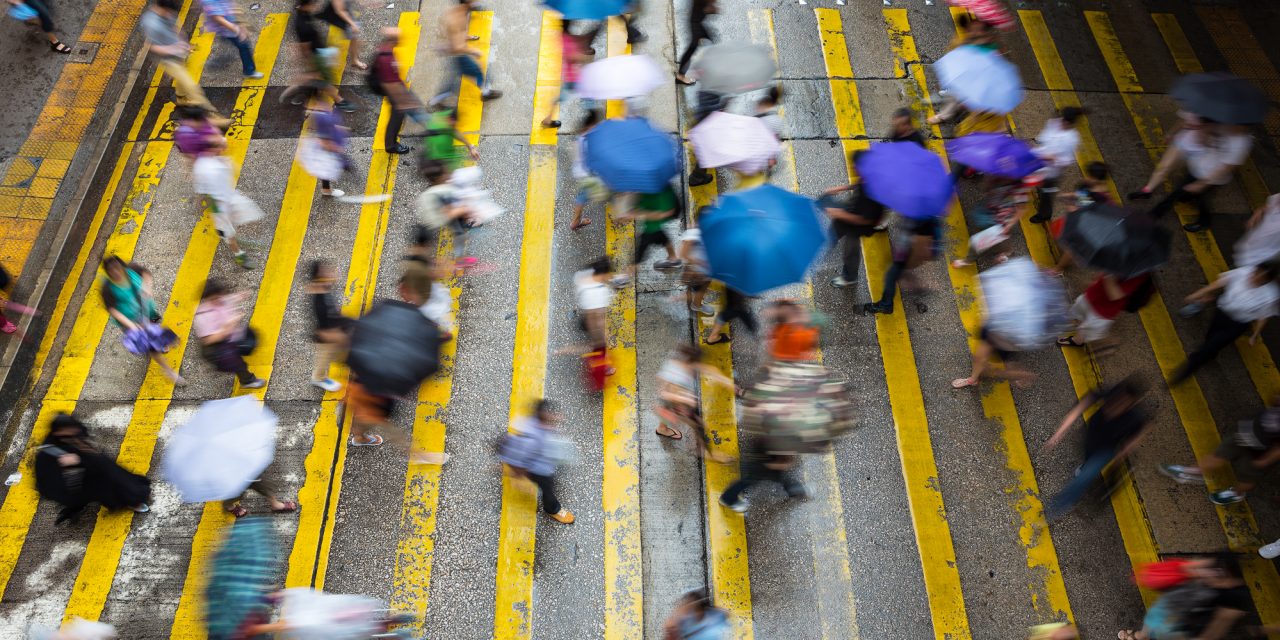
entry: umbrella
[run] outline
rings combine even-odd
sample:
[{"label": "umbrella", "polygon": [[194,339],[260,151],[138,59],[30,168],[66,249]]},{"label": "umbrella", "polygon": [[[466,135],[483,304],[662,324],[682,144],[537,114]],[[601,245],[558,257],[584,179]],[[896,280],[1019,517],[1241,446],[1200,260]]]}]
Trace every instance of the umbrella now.
[{"label": "umbrella", "polygon": [[548,9],[558,12],[567,20],[603,20],[609,17],[622,14],[631,0],[546,0],[545,4]]},{"label": "umbrella", "polygon": [[604,58],[586,65],[581,69],[578,81],[575,86],[575,92],[584,98],[600,100],[622,99],[646,95],[669,81],[650,57],[643,55],[623,55]]},{"label": "umbrella", "polygon": [[283,591],[283,602],[281,606],[281,618],[289,627],[282,637],[291,640],[365,640],[382,631],[383,627],[380,611],[382,604],[374,599],[358,595],[332,594],[307,588],[290,588]]},{"label": "umbrella", "polygon": [[735,95],[762,88],[772,81],[777,69],[771,51],[763,46],[741,43],[724,43],[705,48],[693,61],[692,68],[699,80],[701,90],[718,94]]},{"label": "umbrella", "polygon": [[1128,212],[1115,206],[1096,203],[1067,216],[1059,241],[1075,258],[1091,268],[1107,272],[1126,279],[1154,270],[1167,261],[1170,255],[1171,235],[1166,229],[1155,225],[1147,215]]},{"label": "umbrella", "polygon": [[373,309],[355,323],[347,364],[370,394],[392,397],[406,396],[439,368],[439,328],[413,305],[395,300],[384,300],[375,305]]},{"label": "umbrella", "polygon": [[765,170],[782,147],[770,128],[759,118],[716,111],[711,113],[689,132],[689,137],[700,166],[706,168],[726,166],[748,174],[754,174]]},{"label": "umbrella", "polygon": [[863,188],[872,199],[909,218],[926,219],[943,215],[954,194],[954,179],[948,173],[940,157],[917,144],[909,142],[878,143],[857,156],[856,166]]},{"label": "umbrella", "polygon": [[772,288],[804,280],[806,272],[823,248],[826,236],[815,201],[809,198],[767,184],[723,196],[713,208],[702,215],[699,225],[710,264],[711,276],[748,295],[757,295]]},{"label": "umbrella", "polygon": [[801,453],[821,452],[827,449],[834,438],[849,431],[854,425],[854,414],[847,381],[834,377],[824,366],[809,362],[775,362],[768,367],[766,377],[749,388],[743,396],[742,427],[749,432],[768,438],[768,447],[773,450]]},{"label": "umbrella", "polygon": [[206,619],[209,640],[221,640],[234,637],[237,630],[250,616],[266,618],[270,611],[270,605],[265,596],[275,588],[277,577],[277,541],[269,520],[262,518],[250,517],[237,520],[232,526],[229,534],[213,558],[206,590]]},{"label": "umbrella", "polygon": [[1042,168],[1044,163],[1025,142],[1002,133],[982,133],[969,134],[946,143],[946,149],[953,161],[970,167],[982,173],[1016,179],[1022,178]]},{"label": "umbrella", "polygon": [[945,55],[936,62],[934,67],[940,83],[945,88],[959,101],[972,110],[994,113],[1003,115],[1012,111],[1023,99],[1024,91],[1017,67],[996,52],[975,46],[960,46]]},{"label": "umbrella", "polygon": [[1181,77],[1173,86],[1170,93],[1185,110],[1217,122],[1229,124],[1252,124],[1262,122],[1267,110],[1267,102],[1262,92],[1248,81],[1227,72],[1193,74]]},{"label": "umbrella", "polygon": [[1050,346],[1070,326],[1067,317],[1069,307],[1066,289],[1061,279],[1052,277],[1038,268],[1030,258],[1020,257],[982,272],[980,276],[986,311],[985,327],[1009,343],[1017,350],[1028,351]]},{"label": "umbrella", "polygon": [[253,396],[240,396],[204,403],[191,419],[175,431],[165,449],[161,467],[164,478],[178,489],[184,502],[202,502],[227,499],[239,496],[251,482],[257,479],[274,457],[278,417]]},{"label": "umbrella", "polygon": [[1002,3],[996,0],[949,0],[949,5],[963,7],[979,20],[1002,30],[1011,30],[1017,25],[1012,15]]},{"label": "umbrella", "polygon": [[658,130],[645,118],[633,117],[622,119],[612,119],[599,124],[586,134],[585,166],[615,192],[655,193],[663,189],[680,170],[682,157],[681,149],[672,135]]}]

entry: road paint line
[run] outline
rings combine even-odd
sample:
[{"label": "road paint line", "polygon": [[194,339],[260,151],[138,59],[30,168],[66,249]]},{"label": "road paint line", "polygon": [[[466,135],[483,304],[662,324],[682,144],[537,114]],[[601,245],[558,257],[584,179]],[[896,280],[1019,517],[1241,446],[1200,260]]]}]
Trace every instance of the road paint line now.
[{"label": "road paint line", "polygon": [[[1255,603],[1265,624],[1280,622],[1280,577],[1272,563],[1262,561],[1252,553],[1260,542],[1256,522],[1246,502],[1216,508],[1229,548],[1248,556],[1241,563]],[[1040,11],[1019,10],[1023,25],[1056,106],[1060,109],[1066,106],[1079,106],[1079,101]],[[1194,378],[1169,388],[1181,422],[1197,458],[1203,458],[1215,450],[1221,438],[1199,385]],[[1185,359],[1185,352],[1161,296],[1157,293],[1139,313],[1154,354],[1164,376],[1168,377]],[[1103,159],[1086,117],[1077,126],[1081,139],[1076,159],[1082,168],[1090,162]],[[1205,477],[1210,491],[1228,487],[1233,481],[1232,472],[1228,469]],[[1110,178],[1107,184],[1114,200],[1120,201],[1120,195]]]},{"label": "road paint line", "polygon": [[[30,469],[37,447],[47,434],[50,421],[58,413],[71,413],[86,382],[98,347],[107,325],[108,315],[99,296],[91,286],[78,311],[58,360],[58,364],[34,423],[19,469]],[[115,226],[106,243],[105,253],[118,255],[127,262],[131,259],[172,146],[172,142],[150,142],[144,148],[134,178]],[[0,596],[1,598],[18,560],[39,500],[34,484],[34,473],[24,473],[22,480],[8,490],[0,510]],[[102,199],[73,268],[73,273],[83,273],[95,243],[87,238],[96,238],[133,149],[132,143],[126,142]],[[69,276],[59,296],[56,314],[57,324],[61,324],[61,315],[68,307],[78,285],[78,277],[74,282]],[[37,362],[44,362],[57,339],[58,327],[52,318],[37,355]],[[203,69],[204,57],[190,60],[192,77],[198,79]],[[132,126],[140,128],[149,107],[144,99],[144,105]],[[39,371],[31,375],[31,385],[38,383]]]},{"label": "road paint line", "polygon": [[[811,523],[810,546],[817,608],[822,627],[822,637],[827,640],[839,638],[854,640],[860,638],[852,581],[851,566],[839,476],[833,451],[809,457],[805,474],[807,483],[816,490],[810,492],[815,498],[811,513],[820,514],[822,519]],[[753,43],[768,46],[777,62],[778,52],[772,9],[753,9],[748,12],[748,25]],[[799,193],[793,144],[790,140],[782,140],[782,160],[775,171],[784,188]],[[808,306],[813,304],[812,281],[805,281],[801,298]],[[785,112],[780,109],[780,115],[785,121]],[[823,360],[820,349],[816,359]]]},{"label": "road paint line", "polygon": [[[547,355],[548,323],[552,245],[557,185],[556,129],[542,127],[540,123],[556,100],[561,79],[560,20],[558,13],[543,11],[530,139],[528,183],[520,261],[518,295],[509,414],[509,424],[528,413],[531,402],[543,397]],[[535,542],[538,513],[536,494],[527,481],[514,482],[504,473],[497,563],[494,625],[494,637],[499,640],[530,638],[532,633],[532,600]]]},{"label": "road paint line", "polygon": [[[955,557],[954,549],[941,493],[919,378],[900,295],[895,297],[893,313],[875,315],[876,330],[894,422],[906,493],[920,555],[925,589],[930,608],[935,637],[955,640],[971,638]],[[866,141],[848,138],[866,136],[866,130],[852,127],[852,123],[862,126],[863,122],[839,12],[832,9],[816,9],[820,37],[849,179],[856,180],[856,170],[848,160],[850,152],[867,147]],[[881,296],[884,276],[891,259],[888,241],[882,233],[862,240],[868,288],[874,300]]]},{"label": "road paint line", "polygon": [[[390,601],[392,609],[412,614],[415,619],[410,628],[418,634],[424,634],[432,578],[442,466],[408,464],[400,520],[400,529]],[[454,338],[440,346],[440,370],[420,387],[411,435],[413,447],[430,452],[445,452],[447,424],[444,416],[451,398],[459,338],[458,315],[462,289],[456,275],[448,282],[452,301],[448,323],[453,327]],[[462,78],[458,101],[458,126],[473,144],[478,144],[483,112],[479,89],[472,80]],[[478,61],[482,69],[487,72],[493,16],[492,11],[471,12],[468,34],[477,38],[472,45],[482,53]],[[454,260],[452,234],[441,234],[435,260],[448,263]]]},{"label": "road paint line", "polygon": [[[347,441],[339,425],[338,404],[345,395],[345,389],[334,393],[326,392],[320,404],[320,413],[313,428],[313,445],[304,462],[304,481],[295,498],[299,505],[298,525],[287,565],[285,586],[323,588],[345,464]],[[344,291],[345,299],[340,311],[347,317],[359,317],[372,303],[392,201],[362,204]],[[364,192],[369,195],[392,194],[400,157],[385,153],[383,134],[390,118],[390,104],[384,99],[379,104],[380,111],[373,138],[373,152]],[[397,23],[402,35],[394,54],[406,79],[415,63],[420,27],[420,13],[402,12]],[[332,378],[344,383],[348,380],[346,366],[334,365]]]},{"label": "road paint line", "polygon": [[[1198,16],[1223,56],[1231,73],[1248,80],[1265,93],[1268,100],[1274,102],[1280,99],[1280,73],[1272,63],[1253,33],[1249,22],[1237,8],[1200,6],[1195,8]],[[1267,132],[1273,139],[1280,138],[1280,115],[1269,109],[1263,124]]]}]

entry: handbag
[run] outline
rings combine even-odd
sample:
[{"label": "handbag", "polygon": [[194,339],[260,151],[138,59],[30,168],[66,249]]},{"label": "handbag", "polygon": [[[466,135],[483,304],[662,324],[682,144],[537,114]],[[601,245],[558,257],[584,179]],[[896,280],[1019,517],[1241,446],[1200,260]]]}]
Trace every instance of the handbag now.
[{"label": "handbag", "polygon": [[241,337],[236,342],[236,346],[238,353],[242,356],[248,356],[255,350],[258,345],[258,339],[255,331],[251,327],[246,326]]}]

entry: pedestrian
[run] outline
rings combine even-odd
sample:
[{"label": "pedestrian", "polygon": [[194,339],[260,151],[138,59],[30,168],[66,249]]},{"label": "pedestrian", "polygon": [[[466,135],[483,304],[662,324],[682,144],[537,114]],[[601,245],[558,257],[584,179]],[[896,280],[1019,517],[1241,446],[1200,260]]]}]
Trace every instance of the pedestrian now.
[{"label": "pedestrian", "polygon": [[235,188],[234,175],[230,159],[222,153],[226,148],[224,139],[219,148],[207,135],[204,139],[207,146],[195,159],[192,170],[194,192],[204,197],[204,202],[209,208],[216,233],[226,242],[236,264],[246,270],[254,267],[246,251],[241,248],[238,239],[238,227],[261,219],[264,215],[254,202]]},{"label": "pedestrian", "polygon": [[[0,333],[9,334],[13,334],[18,330],[18,326],[5,315],[9,302],[7,297],[0,296]],[[0,293],[4,293],[8,292],[14,280],[10,274],[0,264]]]},{"label": "pedestrian", "polygon": [[464,157],[460,149],[465,149],[467,156],[474,162],[479,160],[479,150],[457,128],[457,109],[450,107],[434,111],[428,116],[426,126],[426,135],[423,140],[422,162],[437,161],[443,163],[449,175],[463,165]]},{"label": "pedestrian", "polygon": [[200,342],[203,357],[220,372],[234,373],[242,389],[258,389],[266,386],[267,381],[254,375],[247,366],[244,357],[253,351],[257,343],[256,334],[246,324],[240,306],[248,297],[246,293],[232,291],[213,278],[206,282],[194,318],[193,329]]},{"label": "pedestrian", "polygon": [[783,125],[784,121],[781,114],[781,103],[782,91],[780,85],[774,84],[769,87],[755,105],[755,117],[759,118],[780,141],[783,137]]},{"label": "pedestrian", "polygon": [[607,314],[613,300],[613,288],[610,283],[614,280],[613,267],[607,257],[600,257],[573,275],[579,327],[586,334],[587,340],[584,357],[588,379],[595,390],[602,390],[606,378],[615,372],[609,364],[607,349],[608,340]]},{"label": "pedestrian", "polygon": [[1069,106],[1062,109],[1057,117],[1048,119],[1035,139],[1037,144],[1032,149],[1036,156],[1045,162],[1045,167],[1038,172],[1040,181],[1035,191],[1038,197],[1036,214],[1029,221],[1038,223],[1047,222],[1052,218],[1054,200],[1058,191],[1062,170],[1073,165],[1075,161],[1075,154],[1080,142],[1080,135],[1076,128],[1079,120],[1085,113],[1081,107]]},{"label": "pedestrian", "polygon": [[[337,80],[336,67],[336,50],[327,44],[327,29],[318,18],[317,14],[320,9],[320,0],[298,0],[295,6],[293,26],[302,58],[309,62],[309,71],[306,75],[310,78],[315,93],[332,101],[334,109],[350,113],[356,110],[355,105],[343,99],[336,85]],[[297,94],[294,104],[301,104],[304,98],[303,94]]]},{"label": "pedestrian", "polygon": [[1227,505],[1242,501],[1257,485],[1268,471],[1280,460],[1280,394],[1271,397],[1270,405],[1256,418],[1239,422],[1236,433],[1226,435],[1212,454],[1208,455],[1195,466],[1165,464],[1160,467],[1161,472],[1181,483],[1205,483],[1205,473],[1215,473],[1229,464],[1234,472],[1235,482],[1231,487],[1210,493],[1210,500],[1216,505]]},{"label": "pedestrian", "polygon": [[344,35],[349,40],[348,51],[348,64],[360,70],[367,70],[367,64],[359,59],[361,40],[360,36],[361,30],[359,23],[351,11],[352,7],[347,0],[329,0],[325,5],[316,15],[325,22],[343,31]]},{"label": "pedestrian", "polygon": [[[703,301],[711,283],[709,260],[702,239],[701,231],[696,225],[696,221],[692,221],[680,237],[679,257],[683,263],[682,281],[685,286],[688,309],[696,314],[705,315],[715,315],[715,309]],[[699,219],[702,211],[698,215]]]},{"label": "pedestrian", "polygon": [[1157,602],[1148,609],[1143,621],[1143,626],[1139,631],[1123,630],[1116,635],[1121,640],[1179,640],[1193,638],[1197,640],[1221,640],[1227,637],[1233,627],[1251,608],[1251,597],[1237,563],[1233,559],[1219,555],[1205,566],[1196,568],[1191,578],[1164,593]]},{"label": "pedestrian", "polygon": [[1189,308],[1184,308],[1184,314],[1193,313],[1216,298],[1216,308],[1205,338],[1200,347],[1188,355],[1186,362],[1177,368],[1170,380],[1170,384],[1177,384],[1187,379],[1223,349],[1252,328],[1248,343],[1255,344],[1266,320],[1280,312],[1280,286],[1275,282],[1280,273],[1280,261],[1269,261],[1250,267],[1237,268],[1223,273],[1212,283],[1188,296]]},{"label": "pedestrian", "polygon": [[628,45],[640,44],[648,40],[647,36],[633,25],[640,13],[641,9],[641,0],[630,0],[621,15],[626,29],[626,41]]},{"label": "pedestrian", "polygon": [[1237,268],[1253,266],[1276,258],[1280,251],[1280,193],[1270,195],[1262,207],[1257,208],[1245,224],[1246,232],[1235,245],[1233,258]]},{"label": "pedestrian", "polygon": [[1070,318],[1075,324],[1074,332],[1070,335],[1059,337],[1056,342],[1061,347],[1092,347],[1096,355],[1101,355],[1116,348],[1106,340],[1115,321],[1122,312],[1135,313],[1143,307],[1155,293],[1154,279],[1151,274],[1142,274],[1129,278],[1122,278],[1106,273],[1100,275],[1075,300],[1070,311]]},{"label": "pedestrian", "polygon": [[420,173],[430,186],[417,197],[415,207],[418,224],[425,230],[430,244],[434,244],[438,241],[439,233],[447,227],[452,233],[456,267],[461,268],[476,264],[476,259],[467,255],[469,232],[472,227],[469,218],[473,211],[459,198],[455,186],[449,182],[447,167],[439,161],[431,160],[422,162]]},{"label": "pedestrian", "polygon": [[470,14],[479,4],[479,0],[458,0],[457,4],[445,11],[440,20],[441,38],[445,44],[442,53],[449,57],[448,64],[451,71],[443,76],[444,80],[439,93],[429,101],[428,106],[433,110],[440,107],[448,99],[457,95],[460,81],[463,76],[471,77],[481,92],[481,100],[485,101],[500,98],[503,92],[494,89],[487,84],[485,75],[478,62],[483,55],[478,49],[469,46],[467,34]]},{"label": "pedestrian", "polygon": [[[729,101],[729,96],[721,93],[699,89],[696,93],[694,111],[690,127],[695,126],[712,113],[724,109]],[[695,155],[692,159],[693,167],[689,177],[688,183],[690,187],[704,186],[711,183],[714,179],[714,174],[699,165]]]},{"label": "pedestrian", "polygon": [[[657,435],[675,440],[682,440],[686,429],[698,437],[700,455],[705,455],[710,452],[708,439],[699,404],[699,385],[702,380],[732,388],[734,382],[715,367],[702,361],[703,352],[697,345],[682,343],[674,349],[657,373],[658,389],[658,401],[654,413],[659,419],[659,425],[655,431]],[[713,453],[712,458],[727,463],[727,458]]]},{"label": "pedestrian", "polygon": [[904,107],[895,110],[892,116],[890,131],[888,137],[890,142],[911,142],[921,146],[925,146],[925,140],[916,123],[914,115],[911,109]]},{"label": "pedestrian", "polygon": [[189,42],[181,33],[177,24],[177,17],[182,8],[182,0],[153,0],[139,20],[150,53],[154,55],[158,65],[173,80],[177,104],[197,106],[212,114],[218,126],[224,128],[230,124],[230,120],[220,116],[199,85],[191,76],[186,68],[185,61],[192,48]]},{"label": "pedestrian", "polygon": [[104,306],[113,322],[124,331],[123,341],[127,350],[137,355],[145,354],[160,367],[165,376],[177,386],[182,386],[187,383],[170,365],[162,354],[178,342],[177,335],[160,325],[161,317],[153,297],[153,280],[150,272],[137,263],[127,264],[116,255],[110,255],[102,260],[104,275],[100,282],[100,290]]},{"label": "pedestrian", "polygon": [[312,338],[315,345],[314,367],[309,383],[329,393],[340,391],[342,385],[328,375],[331,363],[342,358],[349,346],[353,320],[341,313],[332,293],[336,278],[333,267],[322,260],[313,260],[309,267],[306,291],[311,298],[314,321]]},{"label": "pedestrian", "polygon": [[257,493],[269,502],[271,513],[290,513],[298,510],[298,504],[294,501],[282,501],[276,496],[275,489],[261,478],[257,478],[250,482],[245,489],[238,495],[222,501],[223,510],[237,518],[242,518],[249,514],[249,510],[240,503],[249,491]]},{"label": "pedestrian", "polygon": [[1173,137],[1172,142],[1145,185],[1138,191],[1128,194],[1130,200],[1147,200],[1178,163],[1185,163],[1185,171],[1174,190],[1152,207],[1149,214],[1158,219],[1180,202],[1189,202],[1197,208],[1198,218],[1184,226],[1185,231],[1194,232],[1208,229],[1213,215],[1207,199],[1219,187],[1229,183],[1236,169],[1247,160],[1253,144],[1253,138],[1244,127],[1217,124],[1206,120],[1201,125],[1185,127]]},{"label": "pedestrian", "polygon": [[700,588],[685,593],[677,603],[676,607],[663,623],[663,640],[723,640],[729,638],[732,631],[727,612],[715,606],[705,589]]},{"label": "pedestrian", "polygon": [[[859,184],[852,183],[827,189],[819,200],[819,204],[832,221],[831,230],[833,247],[844,243],[841,253],[841,272],[830,281],[833,287],[844,288],[856,284],[861,260],[862,238],[869,237],[876,232],[877,227],[886,216],[886,207],[869,196]],[[856,164],[857,158],[866,150],[852,152],[850,162]],[[841,199],[841,194],[848,194]]]},{"label": "pedestrian", "polygon": [[[960,32],[949,44],[948,50],[964,46],[970,46],[989,51],[999,51],[998,34],[993,26],[968,14],[959,16],[957,22]],[[953,119],[968,109],[949,92],[943,90],[933,103],[942,105],[936,111],[934,116],[927,119],[927,125],[940,125]],[[961,135],[957,126],[957,137]]]},{"label": "pedestrian", "polygon": [[768,481],[781,485],[789,497],[803,500],[808,498],[808,491],[797,476],[800,458],[797,452],[775,447],[772,438],[765,436],[748,440],[742,460],[741,477],[725,489],[719,499],[720,504],[738,513],[744,513],[749,506],[748,500],[742,495],[748,488],[761,482]]},{"label": "pedestrian", "polygon": [[241,12],[232,0],[200,0],[207,25],[220,38],[231,43],[236,47],[241,61],[243,76],[249,79],[260,79],[264,77],[256,68],[253,56],[253,46],[250,40],[249,30],[238,22],[238,16]]},{"label": "pedestrian", "polygon": [[[1052,218],[1049,225],[1050,234],[1056,242],[1061,236],[1068,216],[1095,204],[1113,204],[1111,193],[1107,183],[1110,173],[1108,165],[1100,161],[1091,161],[1085,168],[1081,180],[1074,191],[1067,193],[1060,193],[1058,197],[1065,202],[1065,215]],[[1059,276],[1074,264],[1074,258],[1069,251],[1059,245],[1060,255],[1054,266],[1047,270],[1051,275]]]},{"label": "pedestrian", "polygon": [[[957,389],[978,385],[984,375],[1010,380],[1020,387],[1028,386],[1036,377],[1034,373],[1022,368],[1015,363],[1016,349],[1009,341],[985,324],[979,329],[977,343],[971,355],[972,367],[970,376],[953,380],[950,387]],[[993,356],[998,356],[1004,367],[995,369],[992,360]]]},{"label": "pedestrian", "polygon": [[756,335],[758,331],[758,324],[748,304],[747,296],[725,284],[724,291],[724,305],[704,342],[709,346],[730,341],[730,335],[726,332],[732,320],[740,320],[752,335]]},{"label": "pedestrian", "polygon": [[21,21],[32,25],[38,28],[46,38],[54,52],[69,55],[73,49],[60,41],[54,32],[56,30],[49,10],[42,0],[8,0],[10,6],[9,15]]},{"label": "pedestrian", "polygon": [[717,0],[693,0],[688,15],[687,25],[689,32],[689,43],[680,57],[677,66],[676,81],[684,85],[692,85],[695,81],[686,75],[693,57],[703,40],[716,42],[715,34],[708,28],[706,23],[709,16],[718,14]]},{"label": "pedestrian", "polygon": [[[418,306],[423,315],[436,324],[440,331],[441,343],[453,339],[451,316],[452,305],[452,294],[449,287],[442,282],[450,276],[451,270],[449,266],[439,264],[423,251],[415,250],[401,261],[402,275],[405,288],[412,290],[414,301],[422,301]],[[426,234],[418,234],[416,241],[426,241]]]},{"label": "pedestrian", "polygon": [[588,109],[575,139],[575,149],[572,174],[576,184],[576,192],[573,209],[573,216],[570,226],[571,230],[576,231],[590,224],[592,219],[582,217],[587,204],[600,204],[607,200],[609,192],[602,180],[592,174],[585,164],[586,152],[586,135],[604,119],[604,113],[598,109]]},{"label": "pedestrian", "polygon": [[885,274],[881,300],[863,305],[864,313],[892,313],[894,308],[894,298],[897,293],[897,283],[907,270],[915,267],[934,257],[936,241],[939,231],[937,218],[913,219],[903,217],[892,242],[892,262]]},{"label": "pedestrian", "polygon": [[150,482],[145,476],[132,473],[119,465],[113,457],[103,454],[99,445],[91,438],[86,426],[73,416],[60,413],[53,418],[48,434],[36,451],[34,462],[35,486],[41,497],[57,502],[61,507],[56,524],[76,520],[86,505],[96,503],[109,510],[128,509],[140,513],[149,512]]},{"label": "pedestrian", "polygon": [[[1021,180],[1005,178],[988,174],[983,177],[981,203],[970,212],[969,216],[973,229],[979,229],[970,236],[970,250],[965,258],[954,259],[950,264],[957,269],[975,265],[980,255],[1004,243],[1010,236],[1013,230],[1029,211],[1030,194],[1042,178],[1033,174]],[[1007,248],[996,254],[995,262],[1000,263],[1007,261],[1012,253]]]},{"label": "pedestrian", "polygon": [[767,323],[771,326],[766,342],[766,351],[773,362],[817,362],[821,340],[821,322],[808,307],[799,303],[795,299],[785,298],[773,301],[765,310],[763,315]]},{"label": "pedestrian", "polygon": [[[582,66],[594,61],[595,51],[590,45],[596,34],[596,29],[581,35],[574,35],[571,30],[573,22],[569,20],[563,20],[561,37],[562,57],[562,74],[556,102],[552,106],[549,112],[541,123],[543,127],[558,128],[562,125],[559,116],[562,104],[573,98],[575,86]],[[587,108],[594,108],[594,104],[588,103]]]},{"label": "pedestrian", "polygon": [[424,128],[428,128],[428,118],[421,102],[409,89],[401,77],[394,50],[400,41],[401,33],[399,29],[387,27],[382,30],[382,37],[375,55],[367,80],[371,90],[378,95],[384,96],[391,105],[391,113],[384,134],[384,149],[391,154],[401,154],[409,152],[412,148],[399,142],[399,134],[405,117],[409,117]]},{"label": "pedestrian", "polygon": [[1047,502],[1045,512],[1046,518],[1055,518],[1067,512],[1078,503],[1085,493],[1102,475],[1103,470],[1116,461],[1124,460],[1137,446],[1149,430],[1151,422],[1137,406],[1146,392],[1145,386],[1133,375],[1110,387],[1090,391],[1067,413],[1059,427],[1046,444],[1046,450],[1052,449],[1062,442],[1068,430],[1094,405],[1099,405],[1098,410],[1085,420],[1085,432],[1083,442],[1083,462],[1067,485]]},{"label": "pedestrian", "polygon": [[173,135],[174,143],[180,153],[192,161],[206,155],[217,155],[223,152],[227,146],[224,134],[214,123],[208,110],[198,105],[179,105],[173,110],[178,123]]},{"label": "pedestrian", "polygon": [[344,125],[341,117],[328,99],[317,99],[312,102],[302,141],[299,146],[298,157],[305,170],[319,181],[321,196],[337,198],[346,195],[344,191],[333,187],[332,183],[340,178],[350,166],[351,162],[346,152],[345,145],[350,132]]},{"label": "pedestrian", "polygon": [[543,511],[553,519],[564,524],[572,524],[575,519],[572,513],[562,507],[555,490],[555,473],[564,459],[564,441],[554,432],[561,418],[554,405],[546,399],[533,401],[531,414],[516,420],[512,429],[503,436],[499,445],[499,460],[503,463],[507,473],[516,478],[526,478],[533,483],[541,494]]},{"label": "pedestrian", "polygon": [[635,278],[638,265],[642,263],[651,248],[661,246],[666,252],[666,259],[655,262],[653,266],[658,270],[671,270],[680,268],[683,264],[676,253],[674,245],[665,230],[665,225],[667,221],[677,218],[679,214],[680,200],[670,183],[657,192],[639,195],[635,198],[633,207],[624,208],[625,212],[616,216],[619,222],[641,221],[641,232],[637,238],[633,263],[628,268],[624,277],[618,279],[615,284],[621,285]]}]

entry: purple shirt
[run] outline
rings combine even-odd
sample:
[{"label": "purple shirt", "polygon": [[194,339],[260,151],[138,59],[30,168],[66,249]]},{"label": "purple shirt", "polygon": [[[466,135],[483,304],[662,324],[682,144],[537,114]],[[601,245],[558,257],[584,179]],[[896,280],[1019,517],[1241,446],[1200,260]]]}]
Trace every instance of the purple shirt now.
[{"label": "purple shirt", "polygon": [[199,129],[183,124],[179,125],[174,133],[174,142],[180,152],[191,157],[197,157],[205,154],[215,148],[211,141],[212,137],[222,135],[212,124],[207,122]]},{"label": "purple shirt", "polygon": [[233,0],[201,0],[202,9],[206,17],[206,28],[221,36],[234,38],[238,36],[235,31],[227,29],[217,21],[212,19],[216,16],[221,16],[231,23],[236,25],[235,6]]}]

